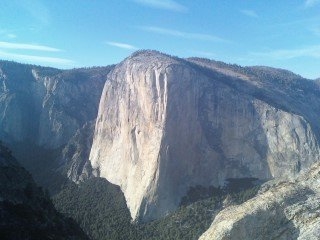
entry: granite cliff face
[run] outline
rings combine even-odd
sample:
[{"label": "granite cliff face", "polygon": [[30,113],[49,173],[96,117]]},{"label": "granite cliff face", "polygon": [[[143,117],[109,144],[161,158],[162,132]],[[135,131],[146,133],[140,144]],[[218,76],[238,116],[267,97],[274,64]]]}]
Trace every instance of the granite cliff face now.
[{"label": "granite cliff face", "polygon": [[88,121],[95,119],[97,112],[97,108],[101,93],[102,87],[106,78],[109,68],[83,69],[68,70],[64,71],[50,68],[46,68],[3,61],[0,64],[0,137],[8,142],[19,142],[27,140],[48,148],[57,148],[63,146],[75,133],[80,128]]},{"label": "granite cliff face", "polygon": [[[66,171],[69,178],[75,181],[84,178],[90,174],[80,176],[82,171],[86,172],[90,148],[91,148],[93,130],[92,123],[96,118],[101,94],[106,77],[112,66],[108,67],[87,68],[67,70],[61,70],[37,66],[20,64],[6,61],[0,61],[0,139],[8,144],[19,158],[24,166],[35,175],[46,170],[34,168],[34,165],[41,165],[40,161],[47,159],[56,164],[47,164],[49,168],[70,167]],[[39,150],[43,153],[38,160],[36,155]],[[36,180],[42,183],[36,175]]]},{"label": "granite cliff face", "polygon": [[197,58],[183,60],[152,51],[143,51],[134,54],[116,66],[109,74],[101,97],[90,156],[93,173],[100,176],[121,187],[124,194],[133,219],[145,221],[161,217],[177,208],[182,197],[190,186],[200,185],[207,186],[212,185],[216,186],[224,184],[226,178],[254,177],[264,179],[284,177],[289,178],[306,169],[319,158],[319,136],[320,90],[317,84],[287,71],[261,67],[245,68]]},{"label": "granite cliff face", "polygon": [[215,218],[211,226],[200,238],[200,240],[219,240],[245,239],[249,240],[280,239],[318,240],[320,235],[320,213],[319,209],[320,193],[320,163],[315,163],[310,170],[294,179],[287,181],[281,181],[273,184],[269,183],[265,186],[257,196],[241,205],[229,207],[219,213]]},{"label": "granite cliff face", "polygon": [[82,128],[78,129],[74,136],[70,139],[67,145],[63,148],[61,157],[60,161],[66,164],[64,168],[66,172],[67,177],[74,182],[78,183],[87,179],[93,177],[91,165],[89,161],[88,161],[93,138],[94,128],[94,121],[89,121],[91,122],[86,123]]}]

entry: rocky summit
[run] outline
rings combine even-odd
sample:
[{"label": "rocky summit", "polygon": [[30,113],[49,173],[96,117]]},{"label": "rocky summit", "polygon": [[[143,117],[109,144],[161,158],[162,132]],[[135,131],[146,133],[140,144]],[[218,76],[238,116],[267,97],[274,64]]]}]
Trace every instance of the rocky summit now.
[{"label": "rocky summit", "polygon": [[147,221],[161,217],[176,209],[189,187],[198,185],[207,186],[222,186],[227,178],[239,178],[252,177],[261,179],[282,178],[291,178],[301,171],[309,168],[319,158],[319,147],[320,87],[314,82],[303,78],[288,71],[264,67],[242,67],[198,58],[184,59],[173,57],[153,51],[141,51],[132,55],[116,66],[108,75],[101,97],[90,156],[90,161],[95,175],[106,178],[111,182],[120,186],[125,195],[128,207],[134,220]]}]

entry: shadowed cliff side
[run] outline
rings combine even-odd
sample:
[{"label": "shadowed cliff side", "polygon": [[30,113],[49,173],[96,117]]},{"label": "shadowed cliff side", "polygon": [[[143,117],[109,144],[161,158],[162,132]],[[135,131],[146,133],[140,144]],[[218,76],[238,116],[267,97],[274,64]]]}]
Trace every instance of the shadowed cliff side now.
[{"label": "shadowed cliff side", "polygon": [[[60,170],[65,173],[69,171],[74,175],[83,170],[84,164],[69,163],[70,161],[79,162],[87,162],[91,146],[85,144],[74,151],[70,149],[80,137],[76,137],[79,131],[83,132],[90,121],[95,121],[97,114],[100,97],[106,77],[112,66],[63,70],[32,65],[21,64],[7,61],[0,61],[0,139],[13,149],[21,164],[25,167],[34,175],[37,182],[53,191],[60,175]],[[78,177],[70,178],[75,181]],[[69,165],[71,169],[64,169]]]},{"label": "shadowed cliff side", "polygon": [[35,184],[30,174],[23,168],[19,164],[12,156],[10,151],[0,143],[0,231],[1,239],[76,239],[89,239],[78,225],[72,220],[64,217],[56,211],[47,193]]}]

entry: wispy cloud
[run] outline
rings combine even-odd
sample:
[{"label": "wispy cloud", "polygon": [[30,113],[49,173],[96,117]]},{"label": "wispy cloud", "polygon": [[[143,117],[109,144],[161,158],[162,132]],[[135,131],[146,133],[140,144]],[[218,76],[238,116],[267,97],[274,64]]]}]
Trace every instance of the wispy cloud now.
[{"label": "wispy cloud", "polygon": [[302,48],[296,49],[281,49],[265,52],[256,52],[250,54],[252,55],[262,57],[270,58],[278,60],[287,59],[291,59],[301,57],[303,57],[320,58],[320,45],[314,45],[310,46],[307,46]]},{"label": "wispy cloud", "polygon": [[316,27],[310,28],[311,32],[316,35],[319,36],[320,36],[320,26],[318,26]]},{"label": "wispy cloud", "polygon": [[5,35],[7,36],[5,37],[12,39],[16,38],[17,36],[15,34],[9,33]]},{"label": "wispy cloud", "polygon": [[13,33],[13,32],[6,29],[0,29],[0,36],[3,38],[9,39],[13,39],[17,37],[17,35]]},{"label": "wispy cloud", "polygon": [[130,44],[125,43],[117,42],[116,42],[109,41],[105,43],[108,44],[108,45],[124,49],[131,50],[137,50],[138,48]]},{"label": "wispy cloud", "polygon": [[244,10],[240,10],[241,13],[249,17],[256,18],[258,18],[259,17],[257,13],[255,11],[247,9],[242,9]]},{"label": "wispy cloud", "polygon": [[307,7],[307,8],[315,6],[315,5],[320,3],[320,0],[306,0],[305,3],[305,7]]},{"label": "wispy cloud", "polygon": [[226,40],[216,36],[208,34],[196,33],[185,32],[171,29],[163,28],[152,26],[139,26],[138,28],[145,31],[159,34],[166,35],[183,38],[189,39],[193,39],[205,41],[224,42],[230,42]]},{"label": "wispy cloud", "polygon": [[55,48],[42,45],[33,44],[19,43],[15,43],[0,41],[0,48],[4,49],[29,50],[45,51],[52,52],[57,52],[62,50]]},{"label": "wispy cloud", "polygon": [[171,0],[132,0],[135,2],[139,4],[154,8],[167,10],[179,12],[187,12],[188,9],[184,6],[180,4],[175,1]]},{"label": "wispy cloud", "polygon": [[33,0],[31,1],[16,1],[18,2],[18,6],[24,11],[31,17],[35,20],[36,20],[36,26],[42,28],[40,27],[47,26],[51,21],[51,17],[50,12],[47,7],[44,3],[44,1],[38,0]]},{"label": "wispy cloud", "polygon": [[[61,66],[69,66],[74,65],[74,61],[68,59],[56,57],[44,56],[29,54],[22,54],[10,52],[10,50],[16,51],[23,50],[31,51],[48,52],[58,52],[63,51],[60,49],[51,47],[43,45],[23,43],[14,43],[10,42],[0,41],[0,58],[17,61],[21,61],[34,64],[51,64]],[[5,35],[9,35],[8,37],[14,38],[17,37],[13,34],[11,35],[7,34]]]},{"label": "wispy cloud", "polygon": [[28,55],[12,53],[7,52],[3,51],[0,51],[0,57],[3,58],[10,60],[18,61],[22,61],[30,63],[43,64],[43,63],[52,64],[56,64],[61,65],[70,66],[74,64],[74,61],[73,61],[69,59],[52,57],[42,56]]},{"label": "wispy cloud", "polygon": [[320,17],[318,16],[314,17],[304,18],[300,18],[302,19],[286,22],[284,22],[278,23],[272,26],[279,27],[297,27],[297,26],[301,27],[313,25],[315,23],[319,23]]}]

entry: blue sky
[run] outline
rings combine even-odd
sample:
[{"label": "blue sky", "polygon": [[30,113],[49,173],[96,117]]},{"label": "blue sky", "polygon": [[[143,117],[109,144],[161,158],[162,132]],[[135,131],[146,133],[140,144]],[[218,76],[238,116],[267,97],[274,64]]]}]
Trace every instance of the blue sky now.
[{"label": "blue sky", "polygon": [[305,77],[313,79],[320,77],[320,0],[160,0],[5,0],[1,0],[0,17],[0,59],[14,60],[19,62],[36,64],[61,68],[68,68],[90,66],[102,66],[117,63],[138,49],[154,49],[181,57],[198,56],[246,66],[257,65],[264,65],[288,69]]}]

